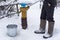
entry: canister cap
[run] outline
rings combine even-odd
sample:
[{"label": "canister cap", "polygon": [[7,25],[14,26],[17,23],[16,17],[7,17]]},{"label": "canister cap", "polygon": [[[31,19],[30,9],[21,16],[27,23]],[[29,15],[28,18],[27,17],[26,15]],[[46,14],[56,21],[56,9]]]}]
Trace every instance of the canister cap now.
[{"label": "canister cap", "polygon": [[28,4],[24,3],[19,4],[22,6],[20,7],[26,7],[26,5]]}]

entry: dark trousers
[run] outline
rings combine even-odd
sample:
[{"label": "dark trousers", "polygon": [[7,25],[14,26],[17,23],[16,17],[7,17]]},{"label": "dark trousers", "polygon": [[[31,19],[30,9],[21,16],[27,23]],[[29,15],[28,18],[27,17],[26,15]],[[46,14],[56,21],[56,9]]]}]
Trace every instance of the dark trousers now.
[{"label": "dark trousers", "polygon": [[54,22],[54,17],[53,19],[54,12],[54,8],[56,7],[49,6],[44,4],[42,8],[41,15],[41,17],[39,18],[46,20],[48,20],[50,22]]}]

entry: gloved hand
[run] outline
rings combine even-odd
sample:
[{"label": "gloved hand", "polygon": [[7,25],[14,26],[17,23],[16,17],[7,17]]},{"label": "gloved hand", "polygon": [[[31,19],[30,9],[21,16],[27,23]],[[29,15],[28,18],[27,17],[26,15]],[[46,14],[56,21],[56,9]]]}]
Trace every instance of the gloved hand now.
[{"label": "gloved hand", "polygon": [[49,2],[48,4],[49,8],[51,5]]}]

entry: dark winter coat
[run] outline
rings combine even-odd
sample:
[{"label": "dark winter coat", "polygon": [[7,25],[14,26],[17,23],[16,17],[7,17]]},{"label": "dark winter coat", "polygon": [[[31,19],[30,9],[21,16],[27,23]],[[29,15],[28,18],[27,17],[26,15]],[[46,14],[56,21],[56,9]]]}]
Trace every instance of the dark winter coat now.
[{"label": "dark winter coat", "polygon": [[55,7],[57,3],[56,0],[44,0],[44,4],[47,5],[49,4],[47,3],[51,4],[51,6]]},{"label": "dark winter coat", "polygon": [[[50,22],[54,22],[54,18],[53,17],[54,13],[54,9],[56,5],[56,0],[44,0],[42,9],[41,16],[40,18],[45,20],[46,19]],[[49,3],[50,5],[51,6],[48,5]]]}]

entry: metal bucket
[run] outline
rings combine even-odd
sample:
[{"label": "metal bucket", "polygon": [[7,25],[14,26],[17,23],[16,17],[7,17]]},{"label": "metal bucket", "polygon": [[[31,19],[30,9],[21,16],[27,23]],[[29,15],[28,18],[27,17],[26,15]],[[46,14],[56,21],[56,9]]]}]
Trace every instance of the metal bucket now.
[{"label": "metal bucket", "polygon": [[15,37],[17,34],[17,25],[13,24],[9,25],[7,27],[7,35],[11,37]]}]

